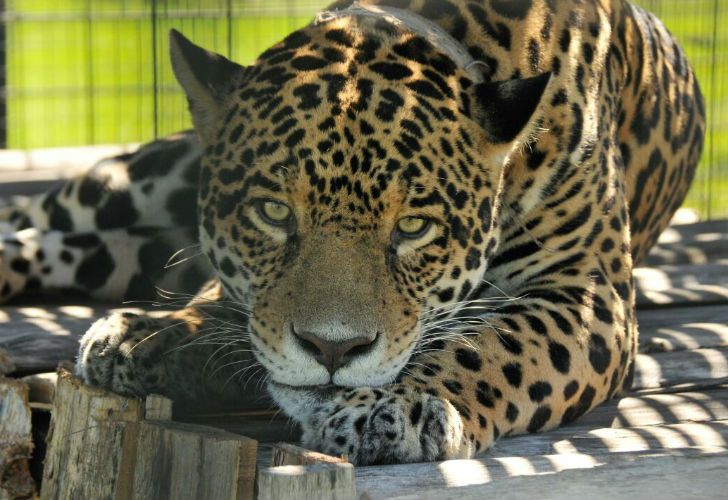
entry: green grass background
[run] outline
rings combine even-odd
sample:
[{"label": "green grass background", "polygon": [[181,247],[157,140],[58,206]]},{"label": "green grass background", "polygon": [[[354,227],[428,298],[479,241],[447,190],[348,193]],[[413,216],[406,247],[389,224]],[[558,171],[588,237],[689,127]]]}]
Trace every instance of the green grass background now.
[{"label": "green grass background", "polygon": [[[171,74],[167,60],[167,30],[172,27],[178,28],[197,43],[244,63],[252,62],[260,52],[312,18],[314,13],[329,2],[324,0],[159,0],[156,5],[156,24],[152,23],[152,0],[6,0],[8,133],[8,148],[29,148],[145,141],[189,126],[183,98]],[[728,26],[725,22],[728,0],[642,0],[637,3],[658,14],[680,40],[696,70],[708,104],[709,134],[702,162],[686,205],[698,210],[703,218],[728,217]]]}]

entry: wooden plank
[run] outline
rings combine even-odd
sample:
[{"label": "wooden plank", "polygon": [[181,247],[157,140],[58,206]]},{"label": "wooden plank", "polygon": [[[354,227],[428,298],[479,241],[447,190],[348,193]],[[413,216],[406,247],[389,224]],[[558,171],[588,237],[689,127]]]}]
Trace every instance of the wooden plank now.
[{"label": "wooden plank", "polygon": [[704,264],[667,265],[656,268],[637,267],[634,271],[637,295],[636,301],[638,308],[673,307],[681,305],[694,305],[723,304],[728,303],[728,259],[723,258]]},{"label": "wooden plank", "polygon": [[[709,423],[715,421],[728,419],[728,389],[723,388],[717,391],[695,392],[665,395],[654,395],[624,398],[618,401],[611,401],[599,406],[583,417],[572,424],[540,434],[519,435],[498,441],[488,453],[488,457],[546,455],[555,453],[577,451],[581,453],[589,452],[604,444],[597,439],[593,439],[592,432],[604,432],[608,428],[626,428],[630,429],[648,426],[678,425],[686,422],[697,423]],[[654,449],[659,449],[660,445],[655,445],[653,440]]]},{"label": "wooden plank", "polygon": [[636,359],[634,380],[632,390],[649,388],[664,387],[693,382],[703,382],[713,379],[720,379],[728,377],[728,347],[721,347],[717,348],[707,348],[652,354],[638,354]]},{"label": "wooden plank", "polygon": [[718,420],[728,420],[728,386],[724,385],[712,390],[700,391],[687,391],[678,393],[660,394],[631,395],[619,399],[611,400],[597,407],[577,421],[576,425],[564,427],[567,431],[573,427],[595,428],[600,427],[632,427],[640,425],[650,425],[673,424],[685,421],[694,422],[704,422]]},{"label": "wooden plank", "polygon": [[101,307],[79,306],[4,306],[0,312],[0,347],[4,348],[20,372],[54,371],[60,360],[73,360],[78,352],[78,341],[88,328],[106,310]]},{"label": "wooden plank", "polygon": [[643,267],[659,267],[665,265],[698,264],[705,264],[728,255],[728,234],[717,233],[715,234],[706,234],[704,239],[688,243],[685,242],[657,245],[653,248],[645,261],[639,265]]},{"label": "wooden plank", "polygon": [[[69,305],[48,307],[8,306],[0,310],[0,347],[7,349],[7,356],[20,372],[50,371],[55,369],[60,360],[74,360],[78,349],[78,340],[95,319],[109,312],[125,310],[139,313],[141,309],[116,309],[100,306],[78,306]],[[638,315],[642,340],[664,338],[668,343],[653,341],[652,347],[645,347],[649,350],[676,350],[680,348],[710,347],[725,344],[726,326],[728,322],[728,306],[709,306],[697,308],[679,308],[659,311],[639,310]]]},{"label": "wooden plank", "polygon": [[354,467],[349,463],[318,463],[311,465],[287,465],[262,469],[258,475],[258,500],[296,499],[301,500],[344,500],[357,498],[356,493]]},{"label": "wooden plank", "polygon": [[35,491],[35,484],[30,474],[29,463],[33,449],[33,445],[31,433],[31,411],[28,398],[28,387],[23,383],[17,380],[0,377],[0,499],[23,499],[32,497]]},{"label": "wooden plank", "polygon": [[346,456],[336,457],[313,451],[287,443],[280,442],[272,445],[272,451],[271,466],[274,467],[286,465],[309,465],[319,463],[347,463],[348,459]]},{"label": "wooden plank", "polygon": [[693,456],[705,453],[728,453],[728,422],[707,423],[690,423],[660,426],[646,426],[627,429],[598,429],[579,436],[578,451],[571,449],[566,442],[557,454],[525,456],[491,457],[430,463],[381,466],[358,467],[356,485],[359,495],[367,494],[370,498],[391,498],[406,494],[416,498],[434,489],[500,482],[508,488],[512,485],[514,476],[544,475],[553,474],[573,469],[593,469],[611,464],[617,464],[648,456],[666,456],[671,449],[675,456]]},{"label": "wooden plank", "polygon": [[515,475],[506,477],[494,476],[486,482],[453,487],[463,480],[456,479],[456,472],[451,473],[452,485],[429,488],[414,487],[395,491],[386,489],[388,481],[383,478],[380,490],[368,490],[363,493],[369,499],[385,498],[403,500],[481,500],[487,498],[509,499],[536,498],[540,499],[579,500],[590,498],[725,498],[725,472],[728,467],[728,455],[725,448],[673,450],[655,453],[619,453],[601,457],[574,454],[570,456],[546,457],[524,461],[518,458],[507,461],[503,459],[502,467],[515,468],[541,467],[552,470],[543,473]]},{"label": "wooden plank", "polygon": [[[667,227],[661,234],[658,240],[658,245],[667,245],[675,243],[691,243],[704,240],[713,241],[717,238],[715,235],[728,235],[728,219],[717,219],[708,221],[694,222],[686,224],[673,224]],[[710,235],[706,239],[706,235]]]},{"label": "wooden plank", "polygon": [[699,307],[687,307],[651,310],[638,310],[637,314],[639,329],[640,352],[645,353],[663,352],[712,347],[720,347],[728,345],[728,306],[724,305]]},{"label": "wooden plank", "polygon": [[704,264],[716,259],[725,257],[728,253],[728,220],[717,220],[705,222],[670,226],[662,234],[656,245],[652,248],[643,265],[645,267],[656,267],[667,264]]},{"label": "wooden plank", "polygon": [[[16,371],[26,373],[55,371],[60,361],[73,361],[77,355],[79,339],[96,319],[112,312],[126,311],[140,313],[145,311],[139,308],[121,308],[94,304],[96,305],[4,306],[0,310],[0,348],[4,349],[16,367]],[[152,314],[162,314],[162,312],[153,310]]]},{"label": "wooden plank", "polygon": [[[0,150],[0,170],[5,176],[14,173],[26,175],[33,172],[44,172],[48,175],[57,178],[61,178],[80,173],[86,170],[100,160],[106,158],[138,149],[139,144],[111,145],[95,145],[71,147],[45,148],[26,150]],[[0,176],[0,184],[5,179]]]}]

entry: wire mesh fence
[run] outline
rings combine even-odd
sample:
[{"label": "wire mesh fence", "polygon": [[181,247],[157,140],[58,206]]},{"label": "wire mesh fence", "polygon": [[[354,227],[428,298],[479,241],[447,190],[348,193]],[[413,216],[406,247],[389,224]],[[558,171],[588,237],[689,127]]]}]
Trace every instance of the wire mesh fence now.
[{"label": "wire mesh fence", "polygon": [[[314,13],[326,5],[329,0],[0,0],[0,147],[21,149],[73,145],[141,142],[189,127],[184,100],[172,76],[167,57],[167,31],[173,27],[179,29],[197,43],[242,63],[249,63],[262,51],[311,19]],[[658,14],[681,42],[697,72],[708,106],[709,132],[702,163],[686,205],[697,209],[703,218],[728,217],[728,36],[726,20],[728,0],[637,0],[638,4]]]},{"label": "wire mesh fence", "polygon": [[171,74],[167,53],[167,31],[175,26],[200,44],[242,62],[251,62],[255,56],[290,32],[308,22],[325,1],[263,0],[234,1],[230,0],[5,0],[3,23],[7,34],[6,143],[9,148],[26,148],[143,141],[189,126],[181,94]]}]

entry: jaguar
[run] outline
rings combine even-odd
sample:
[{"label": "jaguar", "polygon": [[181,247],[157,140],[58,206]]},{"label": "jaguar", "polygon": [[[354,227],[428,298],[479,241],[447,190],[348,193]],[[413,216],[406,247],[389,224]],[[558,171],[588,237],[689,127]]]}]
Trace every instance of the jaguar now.
[{"label": "jaguar", "polygon": [[175,30],[170,33],[171,63],[188,101],[194,129],[104,161],[54,189],[4,209],[1,216],[0,295],[3,301],[38,290],[69,289],[103,300],[151,300],[164,293],[172,313],[115,313],[96,321],[81,341],[76,372],[87,382],[131,397],[161,392],[184,404],[236,400],[256,376],[276,405],[300,425],[303,445],[362,464],[430,461],[473,456],[506,435],[544,431],[571,422],[600,403],[631,388],[638,335],[632,270],[645,256],[684,199],[700,157],[705,129],[705,106],[696,78],[680,46],[657,17],[624,0],[343,0],[330,7],[245,67],[197,46]]}]

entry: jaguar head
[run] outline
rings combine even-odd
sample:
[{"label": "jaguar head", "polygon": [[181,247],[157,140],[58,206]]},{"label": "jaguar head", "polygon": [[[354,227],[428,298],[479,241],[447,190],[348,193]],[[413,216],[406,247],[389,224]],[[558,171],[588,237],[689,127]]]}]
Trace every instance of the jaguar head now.
[{"label": "jaguar head", "polygon": [[434,330],[438,320],[457,310],[478,287],[497,242],[499,201],[503,174],[509,158],[526,140],[549,75],[499,82],[480,81],[427,40],[390,24],[354,17],[313,24],[294,33],[261,55],[253,65],[244,67],[194,45],[177,32],[171,34],[173,68],[188,98],[193,121],[204,147],[199,195],[200,240],[230,299],[239,302],[249,311],[249,336],[256,356],[268,371],[274,388],[303,392],[333,386],[375,386],[393,382],[407,366],[414,353],[439,348]]}]

